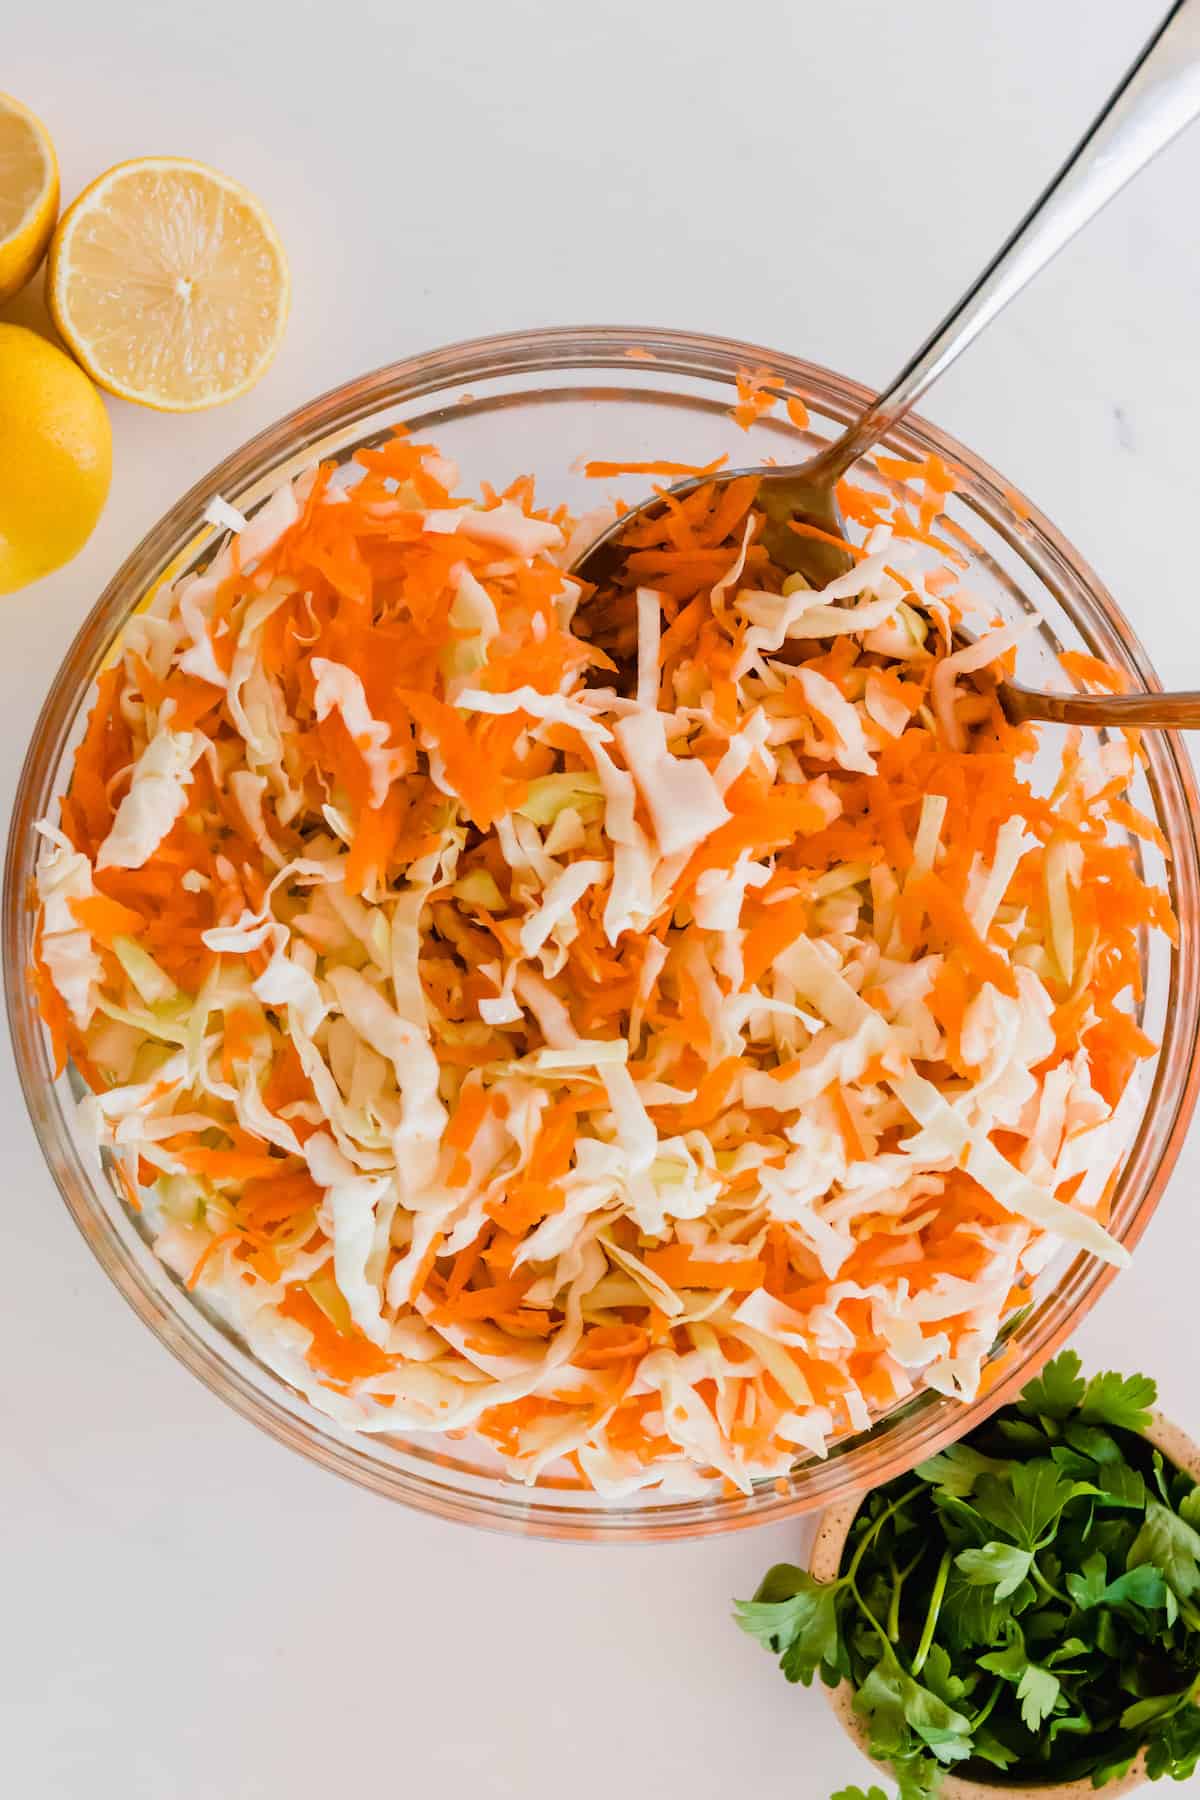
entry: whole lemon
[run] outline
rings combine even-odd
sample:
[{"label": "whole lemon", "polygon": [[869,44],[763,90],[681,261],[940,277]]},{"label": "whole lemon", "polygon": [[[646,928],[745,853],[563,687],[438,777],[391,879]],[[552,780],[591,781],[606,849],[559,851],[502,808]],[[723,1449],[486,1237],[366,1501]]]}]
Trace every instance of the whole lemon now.
[{"label": "whole lemon", "polygon": [[16,325],[0,324],[0,594],[15,591],[67,563],[87,541],[103,509],[111,479],[111,431],[105,407],[88,377],[68,356],[32,331]]}]

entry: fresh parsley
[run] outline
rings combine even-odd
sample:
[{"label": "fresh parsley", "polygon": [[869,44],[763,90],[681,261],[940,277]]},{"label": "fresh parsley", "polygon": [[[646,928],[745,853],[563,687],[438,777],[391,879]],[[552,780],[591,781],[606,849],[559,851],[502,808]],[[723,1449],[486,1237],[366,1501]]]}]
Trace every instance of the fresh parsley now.
[{"label": "fresh parsley", "polygon": [[780,1658],[781,1667],[788,1680],[808,1686],[823,1661],[833,1666],[837,1652],[836,1593],[829,1585],[818,1582],[805,1571],[790,1565],[778,1565],[770,1571],[752,1602],[738,1603],[735,1614],[741,1627]]},{"label": "fresh parsley", "polygon": [[[1104,1372],[1087,1380],[1073,1351],[1049,1363],[1018,1401],[974,1433],[865,1500],[850,1530],[838,1579],[824,1584],[790,1564],[777,1566],[736,1613],[739,1626],[777,1657],[790,1682],[850,1680],[873,1756],[890,1767],[901,1800],[932,1800],[943,1771],[952,1766],[978,1778],[1049,1784],[1088,1776],[1097,1787],[1122,1772],[1144,1746],[1149,1777],[1187,1777],[1200,1765],[1200,1490],[1142,1438],[1157,1394],[1149,1378]],[[886,1800],[881,1788],[850,1786],[832,1800]]]},{"label": "fresh parsley", "polygon": [[1144,1431],[1151,1421],[1151,1410],[1157,1395],[1155,1382],[1143,1375],[1125,1377],[1109,1372],[1095,1376],[1089,1382],[1078,1414],[1083,1425],[1110,1425],[1134,1432]]},{"label": "fresh parsley", "polygon": [[1058,1677],[1046,1669],[1034,1663],[1027,1663],[1021,1674],[1017,1687],[1017,1696],[1020,1703],[1022,1720],[1032,1733],[1036,1733],[1040,1725],[1053,1711],[1060,1695],[1061,1687]]},{"label": "fresh parsley", "polygon": [[990,1473],[981,1476],[976,1486],[974,1502],[977,1513],[1021,1546],[1034,1550],[1052,1535],[1063,1508],[1076,1494],[1076,1484],[1062,1475],[1057,1465],[1050,1459],[1038,1459],[1025,1463],[1014,1463],[1003,1479]]},{"label": "fresh parsley", "polygon": [[1018,1403],[1018,1412],[1027,1417],[1063,1420],[1079,1409],[1086,1391],[1086,1384],[1081,1375],[1081,1363],[1077,1354],[1069,1349],[1047,1364],[1040,1375],[1027,1384]]},{"label": "fresh parsley", "polygon": [[985,1456],[964,1442],[949,1446],[946,1450],[918,1467],[917,1474],[944,1493],[960,1499],[970,1498],[980,1476],[987,1473],[1001,1475],[1007,1472],[1008,1462]]},{"label": "fresh parsley", "polygon": [[994,1587],[996,1601],[1004,1600],[1013,1594],[1029,1574],[1033,1559],[1032,1550],[990,1541],[981,1548],[970,1548],[959,1553],[955,1558],[955,1566],[961,1570],[971,1585]]},{"label": "fresh parsley", "polygon": [[1133,1568],[1149,1564],[1159,1568],[1165,1581],[1180,1601],[1186,1601],[1200,1589],[1200,1533],[1182,1517],[1160,1502],[1150,1499],[1146,1505],[1145,1520],[1128,1554],[1128,1567]]}]

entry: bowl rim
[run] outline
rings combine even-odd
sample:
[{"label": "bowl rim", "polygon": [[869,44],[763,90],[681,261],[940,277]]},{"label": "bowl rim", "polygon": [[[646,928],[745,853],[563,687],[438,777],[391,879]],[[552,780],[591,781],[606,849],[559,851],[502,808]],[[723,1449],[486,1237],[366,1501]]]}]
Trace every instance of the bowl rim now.
[{"label": "bowl rim", "polygon": [[[601,325],[540,328],[466,340],[397,361],[335,386],[259,431],[191,486],[134,547],[96,601],[61,662],[35,725],[14,798],[5,866],[3,917],[6,1004],[17,1069],[35,1134],[62,1198],[106,1273],[168,1349],[225,1402],[284,1443],[357,1483],[443,1518],[556,1540],[638,1542],[686,1539],[779,1522],[826,1504],[821,1475],[870,1442],[871,1433],[842,1440],[824,1465],[804,1464],[797,1478],[759,1485],[752,1495],[632,1507],[601,1502],[586,1511],[554,1503],[552,1491],[505,1483],[501,1499],[372,1462],[349,1435],[307,1423],[208,1344],[193,1318],[148,1290],[107,1211],[93,1201],[95,1183],[67,1137],[23,958],[34,820],[42,814],[72,726],[109,645],[150,585],[165,580],[206,535],[202,509],[215,492],[240,496],[287,461],[353,436],[353,427],[384,408],[481,380],[587,370],[642,371],[730,383],[749,367],[768,371],[770,388],[803,396],[828,418],[848,419],[874,395],[864,385],[813,363],[733,339],[658,327]],[[1162,686],[1139,640],[1096,573],[1036,506],[965,445],[912,413],[886,439],[889,448],[939,454],[970,477],[969,505],[1033,572],[1087,638],[1099,638],[1149,688]],[[945,1403],[928,1395],[924,1424],[890,1470],[864,1477],[872,1487],[970,1430],[1010,1397],[1070,1334],[1119,1271],[1087,1260],[1082,1290],[1069,1312],[987,1365],[982,1391],[971,1403]],[[1187,930],[1174,948],[1164,1039],[1178,1049],[1182,1016],[1187,1067],[1170,1091],[1171,1118],[1119,1235],[1129,1249],[1140,1239],[1170,1177],[1200,1091],[1200,947]],[[1172,842],[1171,881],[1182,920],[1200,919],[1200,801],[1191,764],[1178,733],[1160,733],[1152,750],[1156,807],[1168,788],[1182,843]],[[1161,1055],[1151,1100],[1165,1082],[1168,1058]],[[1076,1258],[1062,1273],[1065,1286],[1086,1259]]]}]

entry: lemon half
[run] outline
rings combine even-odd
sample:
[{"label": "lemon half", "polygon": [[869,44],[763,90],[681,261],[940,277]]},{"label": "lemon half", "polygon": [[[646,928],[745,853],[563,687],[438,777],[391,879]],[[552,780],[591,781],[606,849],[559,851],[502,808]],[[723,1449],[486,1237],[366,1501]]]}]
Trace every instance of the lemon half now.
[{"label": "lemon half", "polygon": [[53,144],[44,126],[32,112],[10,96],[0,93],[0,303],[10,298],[31,279],[46,250],[57,215],[59,196],[59,171]]},{"label": "lemon half", "polygon": [[117,165],[93,182],[66,211],[51,242],[47,300],[57,328],[74,355],[100,385],[115,395],[164,411],[193,411],[230,400],[254,385],[274,357],[286,324],[289,296],[288,264],[277,234],[260,202],[240,184],[197,161],[153,156]]}]

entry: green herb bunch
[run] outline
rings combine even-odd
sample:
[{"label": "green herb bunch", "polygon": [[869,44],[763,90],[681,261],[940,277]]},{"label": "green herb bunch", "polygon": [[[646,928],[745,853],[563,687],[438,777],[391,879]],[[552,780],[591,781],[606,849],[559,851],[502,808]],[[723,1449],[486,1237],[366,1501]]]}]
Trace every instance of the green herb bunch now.
[{"label": "green herb bunch", "polygon": [[[1077,1355],[1066,1351],[1026,1387],[1017,1405],[1003,1410],[972,1435],[866,1499],[849,1534],[838,1579],[825,1584],[789,1564],[772,1568],[752,1601],[737,1604],[737,1623],[776,1655],[789,1681],[851,1682],[873,1756],[891,1765],[902,1800],[931,1796],[946,1765],[976,1780],[1054,1782],[1089,1776],[1096,1787],[1124,1772],[1144,1745],[1150,1778],[1189,1776],[1200,1758],[1200,1491],[1142,1438],[1157,1391],[1148,1377],[1102,1374],[1084,1382]],[[848,1787],[833,1800],[885,1800],[880,1790]]]}]

